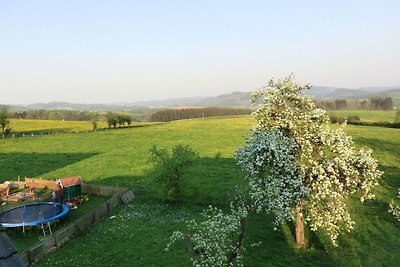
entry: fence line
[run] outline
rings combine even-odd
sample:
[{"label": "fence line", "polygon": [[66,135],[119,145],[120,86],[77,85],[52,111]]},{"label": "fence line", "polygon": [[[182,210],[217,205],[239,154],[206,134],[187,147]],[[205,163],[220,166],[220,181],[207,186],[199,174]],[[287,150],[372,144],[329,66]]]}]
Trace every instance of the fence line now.
[{"label": "fence line", "polygon": [[114,208],[121,204],[126,204],[132,201],[134,197],[133,192],[128,188],[82,184],[82,193],[87,194],[97,194],[103,196],[112,196],[95,209],[79,218],[66,226],[55,232],[51,235],[41,238],[39,243],[35,244],[24,252],[19,254],[26,266],[30,266],[58,248],[70,240],[75,234],[82,233],[91,225],[97,222],[106,215],[110,213]]},{"label": "fence line", "polygon": [[85,194],[95,195],[106,196],[112,196],[129,190],[129,188],[123,187],[104,186],[98,185],[87,184],[83,183],[81,187],[82,193]]}]

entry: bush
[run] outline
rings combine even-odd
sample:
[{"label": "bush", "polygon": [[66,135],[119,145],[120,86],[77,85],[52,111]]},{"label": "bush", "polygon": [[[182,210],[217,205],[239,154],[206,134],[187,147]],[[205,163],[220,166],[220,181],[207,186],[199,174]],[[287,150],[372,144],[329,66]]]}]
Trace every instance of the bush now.
[{"label": "bush", "polygon": [[154,166],[154,170],[156,174],[156,180],[162,184],[163,188],[163,197],[165,201],[178,201],[180,198],[182,193],[183,177],[186,170],[195,163],[198,158],[198,153],[192,150],[190,146],[179,144],[172,148],[172,153],[169,153],[167,149],[163,148],[158,149],[155,145],[150,150],[150,161]]},{"label": "bush", "polygon": [[396,123],[400,123],[400,110],[399,107],[396,111],[395,119],[394,122]]},{"label": "bush", "polygon": [[347,117],[347,122],[350,124],[357,123],[355,122],[360,122],[361,120],[359,116],[355,115],[351,115]]},{"label": "bush", "polygon": [[334,113],[335,112],[331,112],[327,115],[329,115],[330,120],[332,124],[338,123],[341,124],[345,122],[345,118],[342,116],[340,116]]}]

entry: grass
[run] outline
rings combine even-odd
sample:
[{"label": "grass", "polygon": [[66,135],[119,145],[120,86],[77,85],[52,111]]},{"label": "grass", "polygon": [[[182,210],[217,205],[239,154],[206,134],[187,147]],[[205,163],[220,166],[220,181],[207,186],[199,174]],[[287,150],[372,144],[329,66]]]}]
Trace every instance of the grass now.
[{"label": "grass", "polygon": [[[64,132],[89,131],[93,130],[91,121],[73,121],[51,120],[40,120],[18,119],[10,119],[10,127],[12,130],[12,132],[24,133],[28,134],[33,132],[34,133],[40,132],[44,133],[49,132]],[[97,121],[97,129],[103,129],[108,128],[106,121]],[[148,125],[151,123],[145,122],[134,122],[131,126],[141,126]]]},{"label": "grass", "polygon": [[[64,132],[73,131],[81,131],[92,130],[92,123],[87,121],[73,121],[51,120],[46,120],[14,119],[10,119],[10,126],[13,132],[25,132],[25,133],[41,131],[45,132],[60,131],[66,131]],[[104,121],[98,121],[98,128],[103,128],[108,127]]]},{"label": "grass", "polygon": [[[146,127],[84,133],[79,135],[63,134],[38,138],[1,140],[0,167],[2,171],[2,180],[25,175],[48,178],[79,175],[87,182],[109,185],[132,187],[136,197],[133,203],[116,210],[113,218],[108,217],[91,228],[89,232],[72,240],[60,250],[48,256],[38,266],[74,266],[78,265],[99,266],[188,266],[193,256],[185,243],[176,244],[170,252],[164,249],[173,230],[184,230],[184,220],[198,217],[200,211],[211,203],[225,209],[235,185],[243,183],[243,173],[239,170],[233,157],[234,152],[244,141],[244,137],[255,122],[249,117],[232,117],[189,120],[153,125]],[[356,223],[354,231],[339,236],[339,248],[334,248],[322,233],[309,233],[311,248],[307,250],[295,250],[292,223],[283,224],[277,231],[273,230],[271,215],[255,214],[250,219],[245,255],[245,266],[399,266],[400,255],[397,251],[400,241],[400,224],[387,212],[388,206],[400,186],[399,130],[387,128],[348,126],[346,131],[353,136],[357,146],[368,146],[374,149],[374,156],[380,161],[380,169],[386,171],[380,186],[376,191],[377,199],[363,204],[351,199],[352,216]],[[167,204],[160,201],[160,187],[153,181],[150,165],[147,161],[148,150],[154,145],[170,148],[178,143],[187,144],[200,153],[199,163],[186,174],[183,201],[177,204]]]},{"label": "grass", "polygon": [[351,116],[359,116],[362,121],[372,122],[385,121],[390,122],[394,122],[395,117],[396,113],[394,110],[389,111],[377,110],[333,110],[329,112],[332,112],[340,116],[346,117]]}]

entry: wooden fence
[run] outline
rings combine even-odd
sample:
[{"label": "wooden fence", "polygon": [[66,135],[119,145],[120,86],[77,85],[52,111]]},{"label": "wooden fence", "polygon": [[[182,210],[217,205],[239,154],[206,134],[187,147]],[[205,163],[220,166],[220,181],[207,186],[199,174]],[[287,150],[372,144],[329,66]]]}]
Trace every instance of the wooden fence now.
[{"label": "wooden fence", "polygon": [[112,196],[129,190],[129,189],[125,187],[120,187],[106,186],[87,184],[83,183],[81,186],[82,193],[85,194],[93,195],[106,196]]},{"label": "wooden fence", "polygon": [[21,188],[33,186],[34,187],[37,189],[40,188],[48,188],[52,190],[58,190],[59,188],[55,181],[53,180],[44,179],[40,178],[25,178],[25,181],[14,181],[10,184],[12,184],[12,187],[16,187]]},{"label": "wooden fence", "polygon": [[41,238],[39,243],[34,245],[25,252],[20,254],[26,266],[30,266],[41,259],[47,254],[50,253],[70,240],[75,235],[84,232],[87,228],[89,226],[99,221],[103,217],[110,213],[114,208],[121,204],[126,204],[132,201],[134,197],[133,192],[127,188],[122,188],[84,184],[82,188],[82,193],[87,194],[95,194],[103,196],[112,196],[107,201],[103,203],[95,209],[86,214],[68,225],[48,236]]}]

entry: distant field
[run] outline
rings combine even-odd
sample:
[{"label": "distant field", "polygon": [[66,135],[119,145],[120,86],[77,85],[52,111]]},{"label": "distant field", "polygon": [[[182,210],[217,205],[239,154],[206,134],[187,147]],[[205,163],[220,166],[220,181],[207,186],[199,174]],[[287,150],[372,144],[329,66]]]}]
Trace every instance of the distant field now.
[{"label": "distant field", "polygon": [[396,112],[394,111],[373,110],[332,110],[329,112],[333,112],[338,115],[345,117],[352,115],[354,115],[359,116],[361,120],[371,122],[383,121],[392,122],[394,121]]},{"label": "distant field", "polygon": [[398,108],[400,108],[400,99],[394,99],[393,102],[394,102],[394,106]]},{"label": "distant field", "polygon": [[[252,117],[241,117],[198,119],[158,124],[134,128],[73,134],[61,134],[35,138],[12,138],[0,141],[1,150],[0,157],[1,181],[19,176],[54,178],[65,176],[82,175],[84,182],[108,185],[127,186],[133,189],[136,198],[132,204],[115,209],[114,218],[108,217],[85,233],[73,239],[59,250],[47,256],[38,266],[191,266],[190,260],[193,256],[185,243],[178,244],[169,252],[164,250],[172,231],[183,229],[185,220],[196,218],[201,210],[211,203],[226,210],[234,185],[245,183],[233,155],[237,148],[244,143],[244,138],[254,123]],[[374,156],[379,159],[380,169],[386,171],[380,186],[376,191],[377,199],[363,203],[350,199],[352,216],[356,223],[351,233],[343,233],[339,238],[339,247],[334,249],[321,232],[310,234],[311,249],[298,251],[295,246],[292,223],[288,223],[273,231],[272,216],[263,213],[251,216],[246,241],[245,266],[400,266],[399,242],[400,224],[387,211],[391,199],[395,197],[400,184],[399,129],[374,127],[348,126],[346,131],[353,136],[357,146],[367,146],[374,149]],[[148,160],[149,149],[154,145],[168,148],[180,143],[189,145],[201,155],[198,164],[186,173],[183,201],[174,205],[160,202],[160,185],[154,181]]]},{"label": "distant field", "polygon": [[[44,132],[49,131],[47,132],[58,131],[66,132],[79,131],[85,131],[92,130],[92,123],[87,121],[72,121],[50,120],[34,120],[10,119],[10,126],[13,132],[23,132],[27,133],[32,132],[37,132],[39,131]],[[99,129],[108,127],[106,121],[97,121],[97,128]],[[138,123],[134,123],[131,125],[145,125],[150,124],[145,122]]]}]

